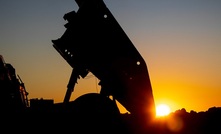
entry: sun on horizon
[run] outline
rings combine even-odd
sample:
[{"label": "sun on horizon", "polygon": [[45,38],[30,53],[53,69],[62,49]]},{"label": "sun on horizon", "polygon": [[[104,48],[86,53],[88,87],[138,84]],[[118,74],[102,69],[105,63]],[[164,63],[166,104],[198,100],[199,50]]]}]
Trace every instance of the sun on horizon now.
[{"label": "sun on horizon", "polygon": [[170,107],[166,104],[158,104],[156,107],[156,117],[161,117],[169,115],[171,112],[171,111]]}]

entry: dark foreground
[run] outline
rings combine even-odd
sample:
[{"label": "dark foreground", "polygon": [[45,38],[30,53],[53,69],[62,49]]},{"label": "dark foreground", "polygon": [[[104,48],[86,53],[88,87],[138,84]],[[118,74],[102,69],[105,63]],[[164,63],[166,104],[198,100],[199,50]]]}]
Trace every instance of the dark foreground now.
[{"label": "dark foreground", "polygon": [[116,114],[112,116],[99,114],[99,112],[93,112],[87,111],[79,113],[57,111],[56,112],[46,111],[38,111],[27,110],[26,112],[16,113],[11,112],[2,113],[1,122],[1,130],[5,133],[31,133],[29,134],[37,133],[41,134],[46,133],[58,133],[67,134],[71,133],[76,134],[92,133],[103,134],[119,134],[117,133],[126,134],[164,134],[221,134],[221,108],[213,107],[208,109],[208,111],[202,112],[193,112],[195,111],[188,112],[184,109],[178,110],[168,116],[163,118],[159,118],[150,126],[149,126],[145,132],[133,132],[133,127],[135,126],[139,128],[135,123],[133,125],[133,120],[130,114],[119,114],[119,116]]}]

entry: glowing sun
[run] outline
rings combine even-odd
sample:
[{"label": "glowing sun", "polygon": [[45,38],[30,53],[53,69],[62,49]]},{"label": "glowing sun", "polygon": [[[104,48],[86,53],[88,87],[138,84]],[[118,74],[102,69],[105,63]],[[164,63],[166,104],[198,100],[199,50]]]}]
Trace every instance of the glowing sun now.
[{"label": "glowing sun", "polygon": [[165,104],[160,104],[156,106],[156,115],[157,117],[168,116],[166,115],[170,114],[171,111],[169,106]]}]

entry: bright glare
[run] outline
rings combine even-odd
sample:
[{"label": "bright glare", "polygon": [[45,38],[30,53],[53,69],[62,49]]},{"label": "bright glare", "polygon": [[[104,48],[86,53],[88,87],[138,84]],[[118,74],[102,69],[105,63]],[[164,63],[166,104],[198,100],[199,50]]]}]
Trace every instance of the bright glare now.
[{"label": "bright glare", "polygon": [[171,111],[169,106],[165,104],[160,104],[156,106],[156,116],[158,117],[167,116]]}]

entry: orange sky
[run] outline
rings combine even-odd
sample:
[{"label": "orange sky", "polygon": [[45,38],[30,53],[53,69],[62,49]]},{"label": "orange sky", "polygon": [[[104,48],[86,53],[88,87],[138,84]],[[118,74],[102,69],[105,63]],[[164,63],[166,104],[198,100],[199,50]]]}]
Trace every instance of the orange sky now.
[{"label": "orange sky", "polygon": [[[118,0],[104,1],[141,54],[147,63],[152,85],[155,102],[156,104],[163,103],[167,103],[173,111],[184,108],[188,111],[192,110],[197,111],[204,111],[213,106],[221,106],[221,70],[221,15],[221,1],[215,0],[198,0],[194,1],[190,0],[180,1],[169,0],[165,1],[157,0],[139,1],[130,0],[119,3]],[[64,26],[65,22],[62,17],[66,13],[73,10],[77,11],[77,6],[74,0],[68,0],[64,2],[36,1],[20,0],[22,1],[0,1],[0,15],[1,19],[0,28],[0,53],[5,59],[5,61],[11,63],[16,69],[17,74],[21,77],[29,93],[29,98],[37,98],[54,99],[55,103],[63,101],[67,85],[71,72],[71,68],[53,47],[51,41],[60,37],[64,32]],[[94,77],[89,77],[79,81],[72,96],[73,101],[77,97],[85,93],[92,92],[99,92],[98,80]]]}]

